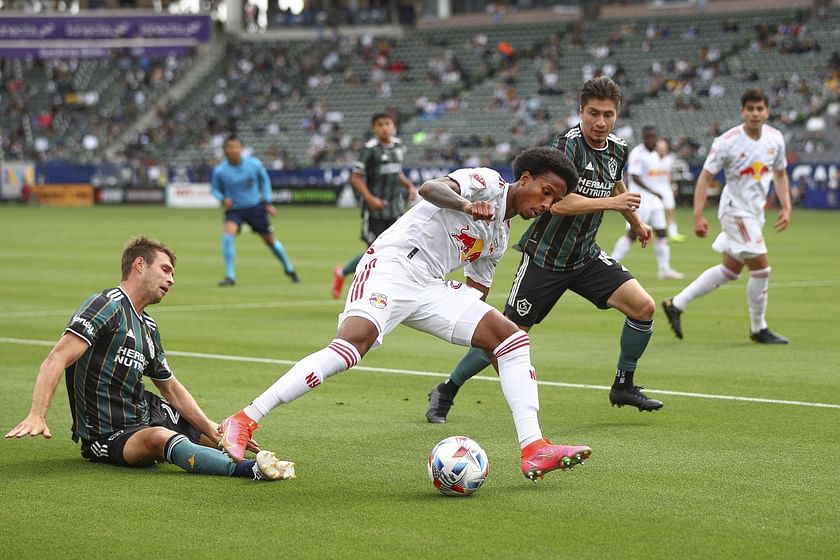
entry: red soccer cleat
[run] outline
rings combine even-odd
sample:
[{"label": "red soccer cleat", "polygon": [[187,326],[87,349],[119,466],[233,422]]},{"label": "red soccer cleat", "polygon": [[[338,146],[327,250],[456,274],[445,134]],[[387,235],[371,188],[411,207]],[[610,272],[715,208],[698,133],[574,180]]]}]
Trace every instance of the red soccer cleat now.
[{"label": "red soccer cleat", "polygon": [[555,445],[545,438],[531,443],[521,450],[521,465],[522,471],[526,478],[534,481],[538,478],[542,479],[546,473],[558,469],[564,470],[573,468],[574,465],[581,464],[591,455],[591,448],[586,446],[573,446]]},{"label": "red soccer cleat", "polygon": [[332,295],[334,299],[339,299],[341,298],[344,281],[343,271],[341,266],[336,266],[333,272],[333,276]]},{"label": "red soccer cleat", "polygon": [[243,410],[224,420],[221,424],[222,439],[220,444],[235,463],[242,462],[248,442],[251,440],[252,433],[259,427],[257,422],[248,417]]}]

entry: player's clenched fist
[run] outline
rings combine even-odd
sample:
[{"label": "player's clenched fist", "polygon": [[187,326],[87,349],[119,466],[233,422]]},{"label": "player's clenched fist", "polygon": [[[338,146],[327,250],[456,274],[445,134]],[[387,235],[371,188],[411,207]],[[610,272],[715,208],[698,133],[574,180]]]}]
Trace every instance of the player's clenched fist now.
[{"label": "player's clenched fist", "polygon": [[474,202],[470,202],[464,206],[464,212],[472,217],[476,220],[484,220],[489,221],[493,220],[495,211],[493,205],[485,201],[478,201]]}]

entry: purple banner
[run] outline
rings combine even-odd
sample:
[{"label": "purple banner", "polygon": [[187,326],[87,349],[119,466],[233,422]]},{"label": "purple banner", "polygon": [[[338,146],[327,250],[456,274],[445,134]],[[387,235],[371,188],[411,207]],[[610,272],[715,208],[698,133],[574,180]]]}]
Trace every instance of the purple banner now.
[{"label": "purple banner", "polygon": [[172,55],[181,56],[192,53],[193,47],[180,46],[162,47],[132,47],[128,48],[92,47],[51,47],[47,46],[41,47],[0,47],[0,58],[7,59],[32,58],[49,59],[90,58],[102,58],[118,52],[128,52],[133,56],[145,56],[154,58]]},{"label": "purple banner", "polygon": [[109,39],[192,39],[203,42],[210,41],[210,17],[206,15],[166,15],[164,16],[113,16],[91,17],[87,16],[47,17],[28,16],[24,17],[0,16],[0,41],[100,40]]}]

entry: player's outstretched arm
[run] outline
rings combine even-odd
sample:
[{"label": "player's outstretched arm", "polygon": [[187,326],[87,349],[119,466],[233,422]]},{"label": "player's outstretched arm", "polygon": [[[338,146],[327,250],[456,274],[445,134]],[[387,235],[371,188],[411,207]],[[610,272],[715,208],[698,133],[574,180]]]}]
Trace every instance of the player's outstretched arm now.
[{"label": "player's outstretched arm", "polygon": [[7,438],[42,435],[49,439],[52,435],[46,422],[46,418],[59,381],[65,368],[76,362],[88,348],[87,342],[74,334],[66,333],[53,348],[40,367],[33,392],[32,402],[28,416],[4,436]]},{"label": "player's outstretched arm", "polygon": [[784,231],[789,224],[792,208],[790,194],[789,181],[786,169],[775,170],[774,177],[774,182],[776,195],[779,201],[780,209],[777,221],[774,225],[774,229],[778,232]]},{"label": "player's outstretched arm", "polygon": [[634,211],[640,206],[641,196],[639,193],[624,192],[619,194],[604,198],[590,198],[574,193],[569,194],[559,201],[555,203],[549,208],[552,215],[561,216],[588,214],[605,211]]},{"label": "player's outstretched arm", "polygon": [[180,382],[174,375],[164,380],[152,379],[155,385],[161,393],[164,399],[168,401],[188,422],[198,429],[207,437],[218,439],[217,429],[218,425],[209,419],[191,394]]}]

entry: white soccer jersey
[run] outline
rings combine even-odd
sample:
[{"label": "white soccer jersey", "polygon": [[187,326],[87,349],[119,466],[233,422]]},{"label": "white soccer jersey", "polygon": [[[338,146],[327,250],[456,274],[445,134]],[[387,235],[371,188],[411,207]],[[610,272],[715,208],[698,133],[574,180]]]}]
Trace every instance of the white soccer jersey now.
[{"label": "white soccer jersey", "polygon": [[491,221],[476,221],[470,216],[458,210],[440,208],[423,199],[416,204],[374,242],[373,247],[378,251],[395,247],[409,255],[416,249],[409,262],[425,267],[430,275],[437,278],[443,278],[453,271],[465,267],[465,274],[478,283],[490,287],[497,265],[507,248],[510,226],[509,221],[503,219],[506,212],[508,185],[497,171],[487,168],[467,168],[454,171],[447,176],[459,184],[461,196],[473,202],[482,201],[490,202],[495,207],[495,218]]},{"label": "white soccer jersey", "polygon": [[644,144],[639,144],[632,149],[628,156],[627,183],[629,191],[636,192],[649,192],[637,185],[633,179],[633,175],[637,175],[651,191],[661,195],[663,191],[671,189],[671,174],[672,160],[662,157],[654,150],[648,151]]},{"label": "white soccer jersey", "polygon": [[780,131],[768,125],[763,126],[761,137],[757,141],[750,138],[744,130],[743,125],[738,125],[715,139],[703,168],[713,174],[717,174],[722,168],[725,173],[725,186],[722,192],[719,205],[718,215],[751,216],[763,220],[765,203],[774,171],[786,169],[786,156],[784,138]]}]

